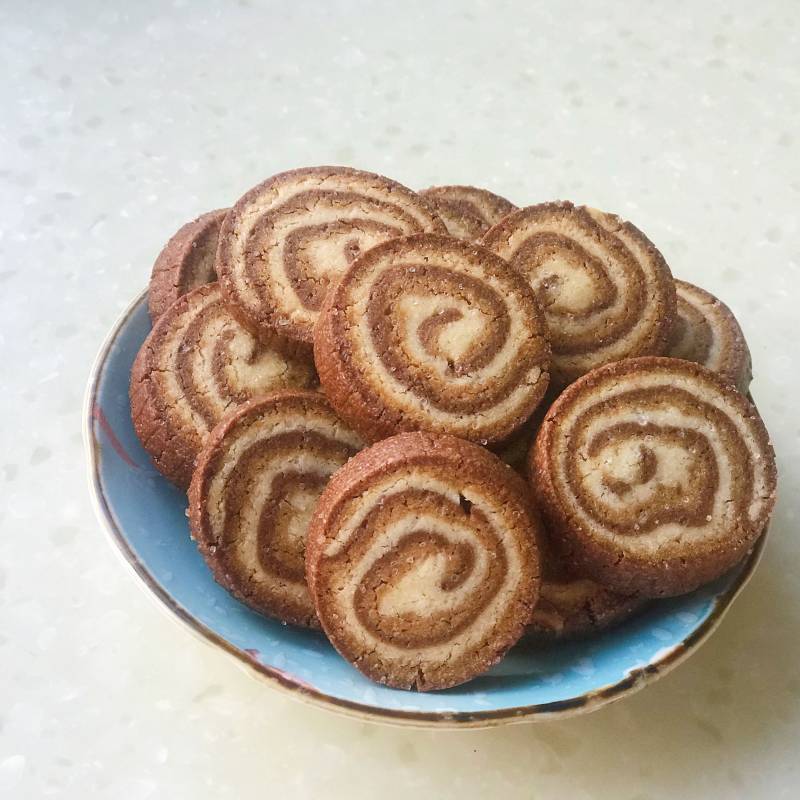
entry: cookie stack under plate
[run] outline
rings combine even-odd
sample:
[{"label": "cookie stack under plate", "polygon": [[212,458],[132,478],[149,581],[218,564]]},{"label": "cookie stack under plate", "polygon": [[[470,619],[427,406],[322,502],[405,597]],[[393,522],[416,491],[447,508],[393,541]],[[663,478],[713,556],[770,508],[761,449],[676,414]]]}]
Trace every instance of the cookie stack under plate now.
[{"label": "cookie stack under plate", "polygon": [[518,640],[587,635],[619,622],[653,599],[690,591],[736,565],[764,531],[774,504],[777,469],[766,429],[746,394],[751,375],[750,352],[732,312],[706,291],[673,278],[664,258],[640,230],[615,215],[562,201],[519,208],[488,191],[467,186],[433,187],[418,193],[378,175],[337,166],[286,171],[254,187],[228,210],[211,212],[180,228],[158,257],[150,282],[152,327],[131,374],[131,412],[137,434],[162,475],[188,491],[191,533],[217,581],[254,610],[287,623],[321,628],[342,655],[371,679],[396,687],[429,690],[461,684],[495,664]]}]

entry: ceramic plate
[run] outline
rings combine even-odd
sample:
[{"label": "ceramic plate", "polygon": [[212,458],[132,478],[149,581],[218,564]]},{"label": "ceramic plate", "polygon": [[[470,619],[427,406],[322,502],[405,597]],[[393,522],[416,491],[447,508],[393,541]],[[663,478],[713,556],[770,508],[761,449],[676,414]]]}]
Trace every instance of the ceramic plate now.
[{"label": "ceramic plate", "polygon": [[129,374],[134,357],[150,328],[145,294],[141,295],[120,319],[101,350],[90,380],[85,411],[85,431],[91,487],[100,520],[118,549],[146,587],[172,615],[210,643],[227,651],[269,684],[303,700],[358,717],[414,726],[478,727],[587,712],[636,691],[682,661],[708,637],[755,568],[763,546],[764,536],[743,563],[719,580],[691,594],[657,603],[621,626],[589,640],[540,646],[520,645],[487,674],[452,690],[424,693],[395,690],[371,683],[340,657],[320,633],[285,626],[251,612],[216,584],[188,534],[185,495],[158,474],[134,434],[128,404]]}]

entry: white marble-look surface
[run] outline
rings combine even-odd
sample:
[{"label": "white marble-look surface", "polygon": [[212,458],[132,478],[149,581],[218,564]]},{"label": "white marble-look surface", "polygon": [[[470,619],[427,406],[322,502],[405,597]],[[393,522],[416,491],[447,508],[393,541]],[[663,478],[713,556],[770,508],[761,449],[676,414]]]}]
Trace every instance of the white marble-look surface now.
[{"label": "white marble-look surface", "polygon": [[[800,549],[797,513],[800,473],[797,293],[800,282],[800,52],[797,5],[787,2],[556,3],[552,2],[153,2],[97,2],[7,2],[0,5],[0,362],[2,366],[0,482],[0,797],[16,800],[31,798],[390,798],[767,798],[796,797],[800,771]],[[756,377],[753,389],[778,450],[781,497],[762,567],[719,630],[694,658],[646,691],[585,718],[483,731],[417,732],[350,721],[277,695],[161,615],[119,564],[89,506],[80,429],[81,399],[92,360],[108,328],[144,283],[162,242],[187,218],[231,202],[254,182],[287,167],[340,162],[378,171],[416,187],[442,182],[470,182],[496,190],[520,204],[562,197],[619,212],[643,228],[662,249],[674,272],[717,292],[738,313],[752,348]]]}]

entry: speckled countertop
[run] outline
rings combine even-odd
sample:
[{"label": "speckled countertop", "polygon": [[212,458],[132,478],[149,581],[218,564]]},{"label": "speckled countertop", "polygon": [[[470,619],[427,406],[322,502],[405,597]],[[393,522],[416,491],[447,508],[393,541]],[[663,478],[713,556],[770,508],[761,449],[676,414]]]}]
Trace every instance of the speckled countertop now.
[{"label": "speckled countertop", "polygon": [[[0,361],[3,373],[0,526],[0,796],[10,798],[280,798],[343,797],[672,798],[795,797],[800,776],[800,550],[797,511],[800,476],[796,293],[800,284],[800,72],[797,7],[787,2],[556,3],[446,2],[76,3],[4,3],[0,9],[0,286]],[[582,719],[470,732],[419,732],[386,728],[337,717],[274,693],[163,617],[119,564],[93,516],[86,487],[79,409],[90,366],[104,334],[143,283],[162,242],[188,217],[231,202],[255,181],[287,167],[340,162],[382,172],[413,186],[467,181],[496,190],[519,204],[563,197],[619,212],[637,222],[663,250],[675,273],[717,292],[739,315],[754,354],[754,393],[777,445],[782,493],[764,563],[717,633],[689,662],[644,692]]]}]

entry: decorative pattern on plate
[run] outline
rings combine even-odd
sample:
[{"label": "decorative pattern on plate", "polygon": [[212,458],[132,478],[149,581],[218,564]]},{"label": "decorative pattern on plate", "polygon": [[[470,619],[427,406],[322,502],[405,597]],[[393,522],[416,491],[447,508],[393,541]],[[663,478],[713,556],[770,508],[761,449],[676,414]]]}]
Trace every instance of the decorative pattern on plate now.
[{"label": "decorative pattern on plate", "polygon": [[182,226],[165,245],[154,264],[150,280],[148,300],[151,320],[155,321],[180,297],[201,286],[216,280],[214,265],[220,228],[228,209],[222,209],[209,212]]},{"label": "decorative pattern on plate", "polygon": [[137,435],[159,471],[181,487],[188,487],[195,459],[207,435],[227,411],[255,396],[283,388],[306,388],[315,384],[316,378],[310,359],[303,355],[290,356],[258,341],[233,318],[223,302],[218,284],[214,283],[199,288],[181,298],[162,315],[139,351],[131,373],[130,392],[131,412]]},{"label": "decorative pattern on plate", "polygon": [[678,359],[648,357],[617,362],[598,369],[568,387],[548,411],[531,453],[531,476],[552,534],[577,570],[620,592],[656,597],[687,592],[715,578],[737,563],[748,552],[765,527],[775,501],[776,471],[773,451],[765,428],[755,408],[732,385],[700,365]]},{"label": "decorative pattern on plate", "polygon": [[484,248],[444,236],[422,234],[380,244],[356,260],[327,299],[316,330],[315,359],[325,391],[336,411],[366,438],[374,441],[401,431],[420,429],[452,434],[483,443],[504,440],[532,414],[548,384],[549,348],[545,322],[534,295],[524,279],[499,258]]},{"label": "decorative pattern on plate", "polygon": [[450,235],[463,240],[477,240],[491,227],[518,208],[506,199],[487,190],[470,186],[449,185],[428,188],[419,193],[430,203],[444,223]]},{"label": "decorative pattern on plate", "polygon": [[483,448],[447,435],[412,433],[389,438],[360,453],[335,474],[322,495],[309,528],[307,551],[307,576],[320,621],[331,642],[344,657],[370,678],[396,688],[439,689],[463,683],[494,665],[522,634],[535,604],[539,587],[539,563],[536,542],[538,522],[521,479],[513,470]]},{"label": "decorative pattern on plate", "polygon": [[444,225],[428,204],[410,189],[381,176],[342,167],[319,167],[294,170],[276,175],[249,191],[234,205],[222,228],[216,267],[225,296],[240,319],[250,329],[308,343],[313,340],[313,328],[328,288],[360,253],[391,238],[419,232],[445,232]]},{"label": "decorative pattern on plate", "polygon": [[212,433],[199,456],[189,492],[191,533],[217,581],[249,606],[263,614],[291,623],[314,627],[318,624],[305,579],[305,547],[307,526],[315,504],[331,475],[363,446],[360,438],[341,423],[320,393],[289,390],[254,399],[225,417]]},{"label": "decorative pattern on plate", "polygon": [[752,378],[751,357],[744,335],[735,317],[728,307],[707,291],[682,280],[675,280],[677,299],[677,316],[673,327],[669,350],[670,356],[700,363],[733,382],[742,393],[746,393]]},{"label": "decorative pattern on plate", "polygon": [[538,297],[548,324],[553,352],[552,382],[561,387],[597,366],[631,356],[664,354],[675,315],[675,290],[668,266],[655,246],[634,226],[614,215],[566,202],[551,202],[525,208],[511,214],[487,232],[482,241],[485,246],[505,259],[530,281]]}]

